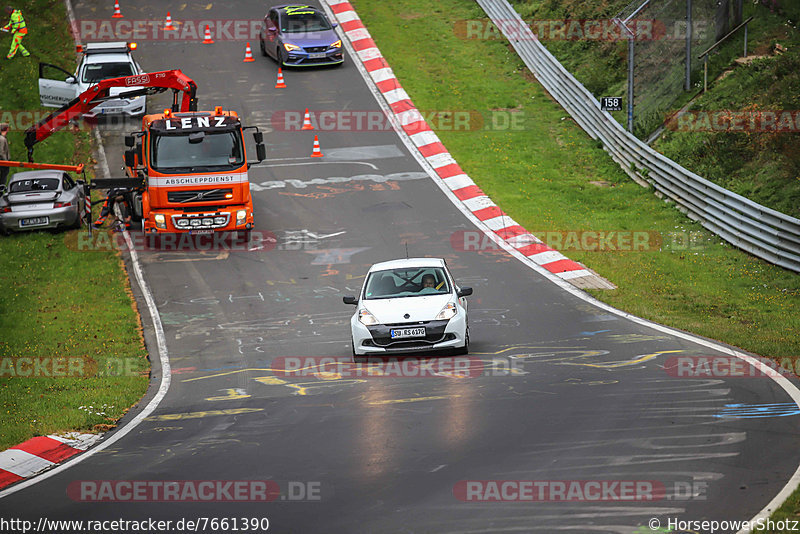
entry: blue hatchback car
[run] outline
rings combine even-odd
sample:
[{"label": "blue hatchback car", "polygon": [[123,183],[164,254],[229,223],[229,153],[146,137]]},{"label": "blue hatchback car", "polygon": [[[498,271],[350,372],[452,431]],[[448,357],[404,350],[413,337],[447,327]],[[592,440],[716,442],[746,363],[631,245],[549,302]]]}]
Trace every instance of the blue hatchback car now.
[{"label": "blue hatchback car", "polygon": [[330,22],[324,12],[312,6],[302,5],[281,5],[270,8],[264,19],[259,41],[262,55],[275,58],[279,66],[297,66],[342,65],[344,58],[341,40],[333,29],[338,25]]}]

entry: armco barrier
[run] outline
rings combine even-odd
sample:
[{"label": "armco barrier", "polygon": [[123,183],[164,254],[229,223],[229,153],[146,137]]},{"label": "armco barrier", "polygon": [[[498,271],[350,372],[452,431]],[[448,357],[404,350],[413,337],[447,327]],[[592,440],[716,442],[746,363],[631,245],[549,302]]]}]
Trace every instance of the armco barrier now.
[{"label": "armco barrier", "polygon": [[795,272],[800,272],[800,220],[768,208],[727,190],[702,178],[655,151],[623,128],[608,112],[602,111],[596,98],[578,82],[534,36],[530,29],[506,0],[477,0],[477,2],[503,33],[527,66],[545,88],[592,138],[600,140],[613,159],[637,182],[652,185],[657,193],[676,203],[680,210],[726,241],[760,258]]}]

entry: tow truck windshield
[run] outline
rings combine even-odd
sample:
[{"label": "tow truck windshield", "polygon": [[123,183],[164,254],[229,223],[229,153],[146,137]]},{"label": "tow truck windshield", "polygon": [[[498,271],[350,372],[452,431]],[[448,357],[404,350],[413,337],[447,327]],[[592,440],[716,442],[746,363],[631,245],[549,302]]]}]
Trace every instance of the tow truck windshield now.
[{"label": "tow truck windshield", "polygon": [[197,132],[190,134],[175,134],[154,136],[151,147],[151,167],[160,172],[170,173],[208,171],[221,171],[237,169],[243,165],[244,161],[241,139],[238,130],[229,132],[209,133]]}]

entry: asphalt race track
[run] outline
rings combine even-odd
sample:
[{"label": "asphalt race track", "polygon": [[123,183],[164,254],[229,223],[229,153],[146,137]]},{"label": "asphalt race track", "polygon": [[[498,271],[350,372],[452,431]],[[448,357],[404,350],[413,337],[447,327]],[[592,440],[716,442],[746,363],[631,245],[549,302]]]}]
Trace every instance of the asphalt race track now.
[{"label": "asphalt race track", "polygon": [[[29,519],[124,519],[269,518],[269,532],[374,533],[518,532],[619,533],[647,532],[650,518],[690,520],[747,520],[758,514],[785,486],[800,462],[796,441],[798,408],[785,390],[771,378],[681,378],[671,366],[675,356],[711,356],[723,354],[705,344],[657,330],[595,306],[563,290],[504,251],[460,251],[450,237],[475,228],[423,170],[394,131],[278,131],[270,116],[276,111],[378,111],[380,107],[348,55],[344,67],[284,71],[288,89],[274,89],[277,66],[251,42],[256,63],[243,63],[244,42],[219,40],[212,46],[196,42],[140,41],[136,57],[147,72],[178,68],[197,81],[200,110],[222,105],[264,131],[269,160],[251,169],[257,230],[277,240],[254,250],[194,252],[140,252],[140,260],[163,324],[172,371],[170,389],[154,413],[116,443],[68,469],[0,499],[1,515]],[[413,372],[425,363],[413,358],[403,372],[369,375],[342,364],[308,376],[282,376],[277,370],[286,357],[350,357],[349,319],[354,307],[342,304],[341,295],[357,293],[370,264],[409,255],[444,257],[461,285],[475,288],[470,301],[471,356],[434,358],[438,374]],[[94,502],[76,497],[75,483],[95,481],[275,481],[282,494],[269,502],[148,502],[142,501]],[[464,502],[466,482],[490,480],[577,484],[587,492],[583,497],[541,499],[537,502]],[[171,6],[172,20],[261,18],[267,4],[244,1]],[[634,482],[657,491],[622,500],[591,498],[588,481]],[[107,128],[103,138],[112,176],[121,175],[124,130]],[[125,19],[162,19],[166,4],[151,0],[124,6]],[[84,0],[74,3],[77,19],[107,19],[112,12],[107,2]],[[146,305],[139,299],[154,365],[152,391],[162,376]],[[162,94],[149,100],[150,113],[164,108],[171,97]],[[325,158],[310,158],[313,135],[318,133]],[[468,376],[446,370],[468,360]]]}]

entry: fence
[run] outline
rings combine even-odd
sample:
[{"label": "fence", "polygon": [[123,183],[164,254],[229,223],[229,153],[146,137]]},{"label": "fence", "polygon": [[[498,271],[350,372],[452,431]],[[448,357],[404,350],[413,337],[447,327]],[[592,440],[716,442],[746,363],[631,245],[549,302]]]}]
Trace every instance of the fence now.
[{"label": "fence", "polygon": [[628,132],[607,112],[602,111],[596,98],[578,82],[535,37],[507,0],[476,0],[480,6],[502,31],[526,65],[545,88],[592,138],[600,140],[613,159],[637,182],[652,185],[657,193],[675,202],[679,209],[711,231],[730,243],[758,257],[795,272],[800,272],[800,220],[758,204],[700,177],[655,151]]}]

